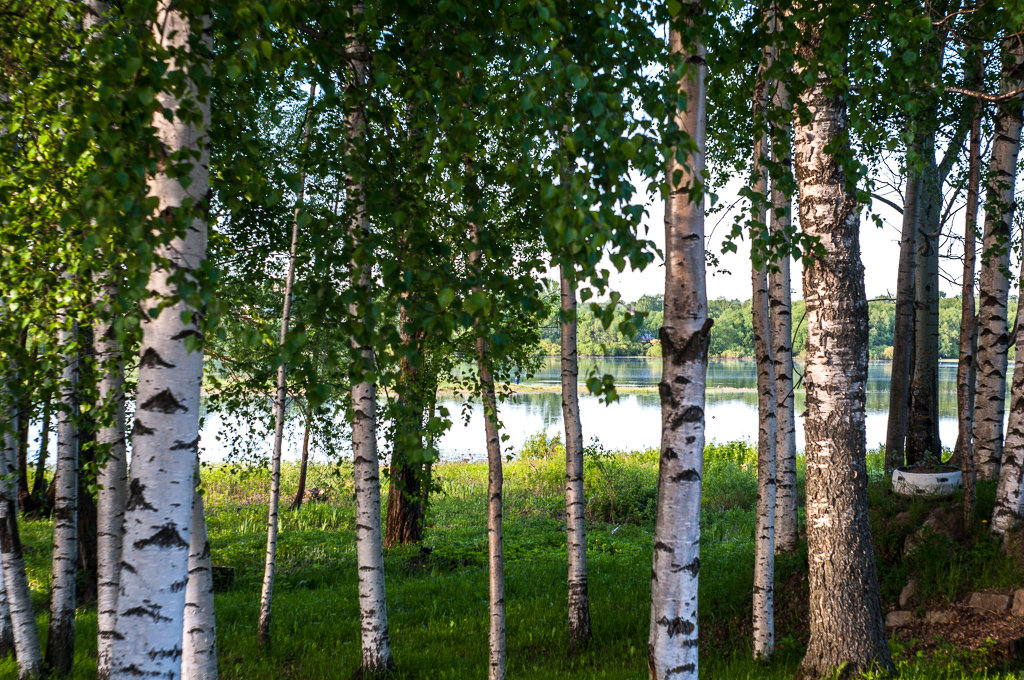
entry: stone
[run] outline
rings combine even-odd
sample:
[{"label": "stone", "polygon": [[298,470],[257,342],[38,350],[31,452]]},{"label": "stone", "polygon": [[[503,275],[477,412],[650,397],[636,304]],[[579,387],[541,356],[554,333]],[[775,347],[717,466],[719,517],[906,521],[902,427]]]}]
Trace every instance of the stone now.
[{"label": "stone", "polygon": [[918,618],[914,612],[905,610],[898,610],[887,613],[885,620],[885,624],[887,628],[894,628],[907,626],[918,622]]},{"label": "stone", "polygon": [[970,595],[967,603],[969,607],[976,609],[997,612],[1004,612],[1010,608],[1011,600],[1011,596],[1005,593],[991,592],[975,592]]},{"label": "stone", "polygon": [[1024,588],[1014,591],[1011,609],[1011,613],[1015,616],[1024,617]]},{"label": "stone", "polygon": [[909,511],[904,511],[897,514],[893,519],[894,524],[898,525],[902,525],[909,524],[912,518],[912,513]]},{"label": "stone", "polygon": [[925,623],[932,624],[946,624],[950,623],[954,620],[955,616],[954,612],[950,610],[933,610],[925,613],[924,618]]},{"label": "stone", "polygon": [[902,589],[899,595],[899,605],[901,609],[907,609],[911,607],[916,603],[919,590],[920,578],[914,575]]}]

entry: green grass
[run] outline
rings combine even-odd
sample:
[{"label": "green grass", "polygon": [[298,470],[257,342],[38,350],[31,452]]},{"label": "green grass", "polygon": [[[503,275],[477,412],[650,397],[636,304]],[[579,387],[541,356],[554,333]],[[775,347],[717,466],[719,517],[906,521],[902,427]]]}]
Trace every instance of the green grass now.
[{"label": "green grass", "polygon": [[[509,677],[536,680],[573,677],[629,680],[645,677],[651,554],[658,452],[615,453],[591,446],[586,459],[589,578],[595,640],[585,651],[570,653],[566,644],[565,529],[561,514],[564,459],[559,441],[538,437],[525,446],[523,458],[505,465],[505,536]],[[271,650],[260,653],[254,639],[264,550],[268,472],[220,466],[203,470],[214,564],[235,567],[235,586],[216,598],[221,677],[227,680],[346,678],[355,672],[359,663],[359,629],[355,562],[351,466],[313,465],[306,487],[326,489],[330,500],[282,513]],[[415,545],[387,551],[386,567],[391,638],[400,678],[460,680],[484,675],[487,662],[486,466],[482,464],[437,465],[435,477],[440,489],[433,495],[424,544],[433,549],[427,557]],[[806,599],[804,550],[778,560],[778,653],[770,665],[751,662],[749,639],[756,484],[753,451],[745,444],[708,447],[702,517],[701,623],[702,677],[734,680],[793,677],[806,641],[797,604]],[[970,584],[1020,582],[1022,576],[982,539],[967,554],[949,553],[941,543],[926,542],[915,562],[898,556],[899,531],[876,530],[882,587],[889,597],[924,562],[933,563],[931,576],[924,576],[928,598],[956,597]],[[928,661],[904,654],[894,646],[904,680],[1013,677],[985,671],[981,656],[954,652]],[[50,522],[29,520],[22,525],[28,568],[39,612],[48,597]],[[87,606],[79,610],[75,678],[94,678],[95,610]],[[879,453],[871,456],[873,515],[882,518],[904,508],[882,490]],[[283,478],[285,505],[296,487],[297,466],[285,465]],[[0,678],[15,678],[13,661],[0,661]],[[918,502],[910,510],[922,517],[927,508]],[[980,503],[992,505],[983,486]]]}]

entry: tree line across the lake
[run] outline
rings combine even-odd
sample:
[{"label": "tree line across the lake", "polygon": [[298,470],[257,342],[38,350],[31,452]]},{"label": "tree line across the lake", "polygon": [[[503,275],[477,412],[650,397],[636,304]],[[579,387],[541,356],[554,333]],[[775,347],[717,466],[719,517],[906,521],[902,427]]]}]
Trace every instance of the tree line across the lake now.
[{"label": "tree line across the lake", "polygon": [[[609,325],[586,304],[578,310],[578,352],[584,356],[662,356],[658,332],[663,322],[663,294],[643,296],[632,302],[618,302],[614,317]],[[752,301],[723,298],[708,300],[709,316],[715,320],[710,332],[708,356],[718,358],[751,358],[755,356],[752,320]],[[868,301],[869,319],[868,353],[872,360],[892,360],[896,310],[894,299],[873,299]],[[938,352],[941,359],[957,359],[959,350],[961,305],[959,296],[951,297],[943,295],[939,300],[938,317]],[[804,356],[807,342],[805,301],[798,299],[792,303],[793,325],[792,344],[794,356]],[[560,352],[556,309],[541,326],[540,350],[543,355],[557,356]],[[1016,318],[1017,296],[1008,297],[1007,318]],[[633,315],[626,320],[627,312]]]}]

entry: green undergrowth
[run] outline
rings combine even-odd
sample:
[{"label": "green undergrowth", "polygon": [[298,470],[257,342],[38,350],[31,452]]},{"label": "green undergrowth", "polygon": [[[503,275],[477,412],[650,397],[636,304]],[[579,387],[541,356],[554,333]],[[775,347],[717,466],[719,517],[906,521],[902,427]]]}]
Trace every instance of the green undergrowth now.
[{"label": "green undergrowth", "polygon": [[[633,679],[646,677],[651,551],[656,497],[658,451],[614,452],[593,444],[585,454],[589,577],[594,639],[586,649],[570,652],[566,639],[564,452],[560,441],[539,435],[524,446],[518,459],[505,464],[505,542],[509,677],[536,680],[560,678]],[[319,489],[326,500],[282,510],[271,649],[257,650],[255,632],[265,545],[267,471],[222,465],[203,469],[213,563],[234,569],[234,585],[215,599],[221,676],[226,680],[349,678],[359,667],[359,632],[351,464],[311,466],[306,489]],[[399,678],[459,680],[484,676],[487,663],[487,610],[486,465],[481,463],[438,464],[423,544],[386,550],[389,625]],[[748,444],[735,443],[707,447],[704,473],[700,596],[702,677],[726,680],[793,678],[806,642],[806,546],[777,560],[777,655],[769,664],[750,661],[750,619],[756,490],[756,454]],[[895,647],[901,677],[906,680],[1013,677],[985,673],[983,661],[967,653],[926,660]],[[22,523],[26,557],[37,609],[44,610],[49,588],[50,521],[30,520]],[[79,609],[75,679],[95,678],[95,606]],[[883,489],[880,453],[870,456],[874,516],[898,510]],[[910,567],[898,561],[891,564],[880,557],[882,586],[888,597]],[[1001,574],[986,574],[981,554],[967,560],[957,579],[1002,580]],[[297,484],[297,464],[284,465],[282,507],[288,506]],[[878,550],[900,539],[876,529]],[[0,678],[15,678],[13,661],[0,661]],[[928,586],[936,592],[954,590],[948,578]],[[39,616],[40,632],[45,634],[45,615]]]}]

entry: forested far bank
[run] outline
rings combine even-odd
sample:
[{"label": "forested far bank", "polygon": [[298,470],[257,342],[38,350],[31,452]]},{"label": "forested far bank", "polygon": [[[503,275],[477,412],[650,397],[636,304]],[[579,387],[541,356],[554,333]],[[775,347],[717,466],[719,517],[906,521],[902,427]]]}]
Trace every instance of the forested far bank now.
[{"label": "forested far bank", "polygon": [[[612,322],[607,328],[589,305],[581,305],[578,311],[578,339],[579,353],[584,356],[644,356],[661,357],[661,346],[657,336],[663,320],[663,295],[643,295],[633,302],[620,302]],[[709,316],[714,320],[710,333],[709,356],[719,358],[752,358],[754,354],[751,301],[723,298],[709,300]],[[894,301],[889,299],[869,300],[869,358],[880,360],[892,360],[896,312]],[[941,297],[939,304],[939,354],[942,359],[957,359],[961,316],[961,297]],[[804,356],[807,343],[804,300],[794,300],[793,305],[793,351],[796,356]],[[559,328],[554,311],[543,325],[540,349],[542,354],[552,356],[559,355]],[[1010,296],[1007,319],[1016,319],[1017,297]],[[641,313],[633,317],[634,327],[625,322],[626,313]]]}]

